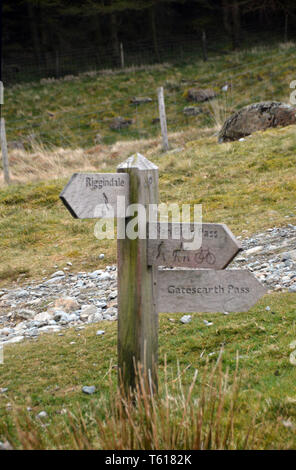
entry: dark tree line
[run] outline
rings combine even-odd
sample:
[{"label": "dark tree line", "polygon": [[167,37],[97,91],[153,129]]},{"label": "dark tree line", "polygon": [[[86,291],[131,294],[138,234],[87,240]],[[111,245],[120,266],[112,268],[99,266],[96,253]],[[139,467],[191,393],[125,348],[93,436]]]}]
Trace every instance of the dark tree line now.
[{"label": "dark tree line", "polygon": [[16,58],[23,54],[33,57],[38,62],[44,62],[47,56],[59,50],[65,54],[76,49],[87,48],[94,50],[99,47],[111,47],[114,55],[119,55],[120,42],[136,43],[145,40],[150,42],[156,57],[158,57],[159,41],[164,37],[173,39],[186,34],[201,35],[203,30],[213,37],[219,33],[230,40],[233,48],[238,48],[243,40],[247,40],[249,33],[264,31],[272,35],[275,31],[282,35],[283,39],[295,38],[296,22],[296,0],[94,0],[12,0],[5,0],[3,7],[3,18],[2,22],[3,32],[3,56],[7,58]]}]

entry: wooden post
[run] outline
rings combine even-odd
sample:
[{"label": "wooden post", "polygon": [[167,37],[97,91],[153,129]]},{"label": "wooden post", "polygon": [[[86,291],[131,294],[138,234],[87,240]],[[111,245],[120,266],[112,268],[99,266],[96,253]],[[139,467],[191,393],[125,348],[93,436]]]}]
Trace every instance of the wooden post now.
[{"label": "wooden post", "polygon": [[55,52],[55,62],[56,74],[56,78],[59,78],[60,74],[59,57],[59,52],[57,49]]},{"label": "wooden post", "polygon": [[[123,386],[126,394],[135,389],[137,382],[136,368],[140,366],[140,370],[144,373],[146,389],[149,393],[157,390],[158,333],[158,318],[156,300],[156,267],[147,266],[147,246],[148,240],[137,238],[133,240],[126,236],[122,239],[118,239],[118,354],[119,381]],[[147,222],[149,204],[158,204],[158,169],[155,165],[140,154],[136,154],[118,166],[117,171],[129,174],[130,185],[130,204],[140,204],[145,206]],[[126,228],[132,217],[126,217],[122,223],[126,235]]]},{"label": "wooden post", "polygon": [[207,53],[207,47],[206,38],[206,34],[205,30],[203,30],[202,35],[202,49],[203,57],[203,61],[207,61],[208,60]]},{"label": "wooden post", "polygon": [[125,66],[124,51],[123,44],[121,41],[120,46],[120,56],[121,64],[121,68],[124,68]]},{"label": "wooden post", "polygon": [[285,13],[285,18],[284,33],[284,41],[287,42],[288,40],[288,13]]},{"label": "wooden post", "polygon": [[6,136],[5,123],[5,119],[1,117],[1,134],[0,132],[1,138],[1,143],[2,157],[3,165],[4,181],[8,184],[10,184],[9,165],[8,158],[7,143]]},{"label": "wooden post", "polygon": [[4,88],[3,83],[4,82],[0,81],[0,105],[1,107],[4,103]]},{"label": "wooden post", "polygon": [[158,96],[159,112],[161,129],[163,142],[163,150],[166,151],[169,149],[168,137],[167,132],[167,126],[166,115],[164,97],[164,92],[163,87],[161,87],[157,89]]}]

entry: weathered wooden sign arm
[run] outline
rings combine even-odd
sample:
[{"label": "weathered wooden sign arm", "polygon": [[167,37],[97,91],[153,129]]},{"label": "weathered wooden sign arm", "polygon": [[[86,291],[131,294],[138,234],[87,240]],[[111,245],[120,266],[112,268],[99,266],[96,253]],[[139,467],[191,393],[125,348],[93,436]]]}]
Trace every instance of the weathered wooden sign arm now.
[{"label": "weathered wooden sign arm", "polygon": [[[148,240],[148,265],[167,266],[210,269],[224,269],[233,259],[241,249],[241,244],[237,241],[232,233],[225,224],[204,223],[200,224],[196,223],[192,224],[186,223],[157,223],[157,238]],[[200,236],[201,244],[199,250],[185,250],[183,247],[185,239],[183,234],[196,233]]]},{"label": "weathered wooden sign arm", "polygon": [[243,312],[247,311],[266,293],[266,289],[260,283],[248,270],[231,270],[187,269],[185,270],[159,270],[157,282],[158,286],[158,304],[159,312],[168,313],[187,312],[185,313],[196,312]]},{"label": "weathered wooden sign arm", "polygon": [[60,198],[73,217],[82,219],[106,217],[117,217],[121,215],[117,210],[117,197],[123,197],[126,208],[129,203],[129,178],[127,174],[120,175],[109,173],[98,174],[92,173],[74,173],[60,195]]}]

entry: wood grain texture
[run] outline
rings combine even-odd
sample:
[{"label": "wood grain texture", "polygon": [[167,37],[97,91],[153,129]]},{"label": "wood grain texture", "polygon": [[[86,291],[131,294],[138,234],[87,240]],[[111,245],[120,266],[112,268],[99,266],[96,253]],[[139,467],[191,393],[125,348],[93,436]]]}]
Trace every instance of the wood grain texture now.
[{"label": "wood grain texture", "polygon": [[182,312],[243,312],[249,310],[267,291],[253,275],[252,273],[246,270],[223,270],[219,271],[209,270],[159,270],[157,278],[158,296],[158,308],[159,312],[173,313]]},{"label": "wood grain texture", "polygon": [[159,113],[161,129],[163,144],[163,150],[165,151],[169,150],[168,134],[167,129],[167,124],[165,106],[164,95],[164,91],[163,87],[161,87],[157,89],[158,97]]},{"label": "wood grain texture", "polygon": [[0,121],[1,129],[0,135],[1,137],[1,142],[2,158],[3,166],[4,180],[6,184],[10,184],[10,179],[9,162],[8,157],[7,142],[6,138],[5,119],[1,117],[1,123]]},{"label": "wood grain texture", "polygon": [[[137,238],[133,240],[127,238],[118,240],[118,360],[120,379],[123,383],[126,392],[136,386],[135,364],[140,365],[146,376],[151,378],[152,388],[157,389],[158,332],[158,321],[156,301],[156,268],[147,266],[147,240]],[[130,187],[130,203],[141,203],[148,210],[148,204],[158,204],[158,170],[156,166],[139,154],[135,154],[118,167],[119,174],[125,173],[129,175]],[[122,221],[125,230],[130,220],[129,217]],[[150,386],[147,382],[147,389],[150,390]]]},{"label": "wood grain texture", "polygon": [[109,173],[103,173],[99,174],[91,173],[86,174],[82,173],[75,173],[61,193],[60,198],[73,217],[82,219],[106,217],[116,217],[120,216],[117,209],[117,197],[120,196],[124,199],[125,208],[129,203],[129,178],[127,174],[121,175]]},{"label": "wood grain texture", "polygon": [[[220,224],[209,223],[201,224],[185,224],[169,223],[167,232],[168,236],[165,240],[167,224],[163,223],[157,223],[157,239],[148,239],[148,264],[157,266],[202,268],[221,269],[225,268],[232,260],[241,249],[241,244],[237,241],[232,233],[225,224]],[[182,232],[182,224],[185,229],[185,237],[188,237],[189,229],[192,233],[195,232],[201,237],[201,247],[197,250],[184,250],[183,246],[183,242],[188,240],[184,239]]]}]

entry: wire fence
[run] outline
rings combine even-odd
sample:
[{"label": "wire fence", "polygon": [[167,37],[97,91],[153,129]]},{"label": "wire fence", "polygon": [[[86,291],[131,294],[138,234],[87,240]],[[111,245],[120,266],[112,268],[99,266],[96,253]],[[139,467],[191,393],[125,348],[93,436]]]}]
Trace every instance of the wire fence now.
[{"label": "wire fence", "polygon": [[[177,62],[195,59],[205,58],[205,54],[229,53],[232,49],[231,39],[221,31],[208,30],[204,36],[201,31],[194,34],[184,34],[180,36],[160,36],[155,44],[150,40],[125,41],[116,47],[110,44],[102,46],[93,44],[91,47],[67,51],[53,47],[51,51],[44,52],[38,59],[31,51],[24,51],[20,54],[6,57],[5,47],[2,61],[2,80],[7,87],[17,83],[35,81],[50,77],[59,78],[69,75],[76,75],[88,71],[97,71],[107,69],[119,69],[123,67],[139,66],[167,62]],[[241,48],[254,46],[258,44],[270,44],[272,36],[274,42],[284,41],[284,34],[280,31],[266,32],[262,31],[258,33],[257,29],[249,25],[242,33]]]},{"label": "wire fence", "polygon": [[[111,144],[119,140],[132,139],[139,139],[158,136],[160,132],[159,115],[156,89],[150,87],[141,89],[141,96],[146,96],[151,99],[145,103],[133,103],[127,96],[115,99],[107,99],[98,103],[94,101],[78,107],[75,106],[53,112],[45,111],[43,115],[23,116],[18,118],[6,117],[6,124],[8,140],[11,146],[26,148],[34,142],[41,142],[45,146],[88,147],[101,143]],[[191,103],[186,100],[186,90],[191,86],[195,86],[195,81],[185,78],[172,82],[164,80],[166,113],[169,133],[185,129],[189,126],[209,126],[213,127],[213,123],[219,123],[231,112],[248,103],[249,96],[245,92],[242,100],[240,93],[240,83],[243,79],[249,87],[256,85],[256,94],[251,97],[258,101],[265,98],[268,89],[268,98],[277,99],[278,87],[287,71],[296,75],[295,56],[293,43],[290,47],[268,50],[258,58],[247,61],[244,56],[238,57],[239,63],[224,65],[223,70],[210,72],[198,77],[197,83],[216,90],[217,99],[212,102],[202,103]],[[264,66],[264,77],[256,76],[257,72],[262,72]],[[90,75],[100,74],[99,70],[93,71]],[[119,120],[119,116],[124,118]]]},{"label": "wire fence", "polygon": [[62,51],[57,50],[45,53],[41,59],[37,60],[31,54],[27,54],[11,59],[4,60],[3,65],[3,82],[8,86],[18,83],[34,81],[50,77],[58,78],[70,75],[76,75],[88,71],[95,71],[107,69],[118,69],[126,67],[145,65],[178,60],[194,55],[201,56],[201,52],[200,38],[191,36],[190,38],[175,39],[167,38],[158,41],[157,47],[152,45],[150,41],[125,42],[117,52],[109,45],[104,47],[81,49],[66,53]]}]

